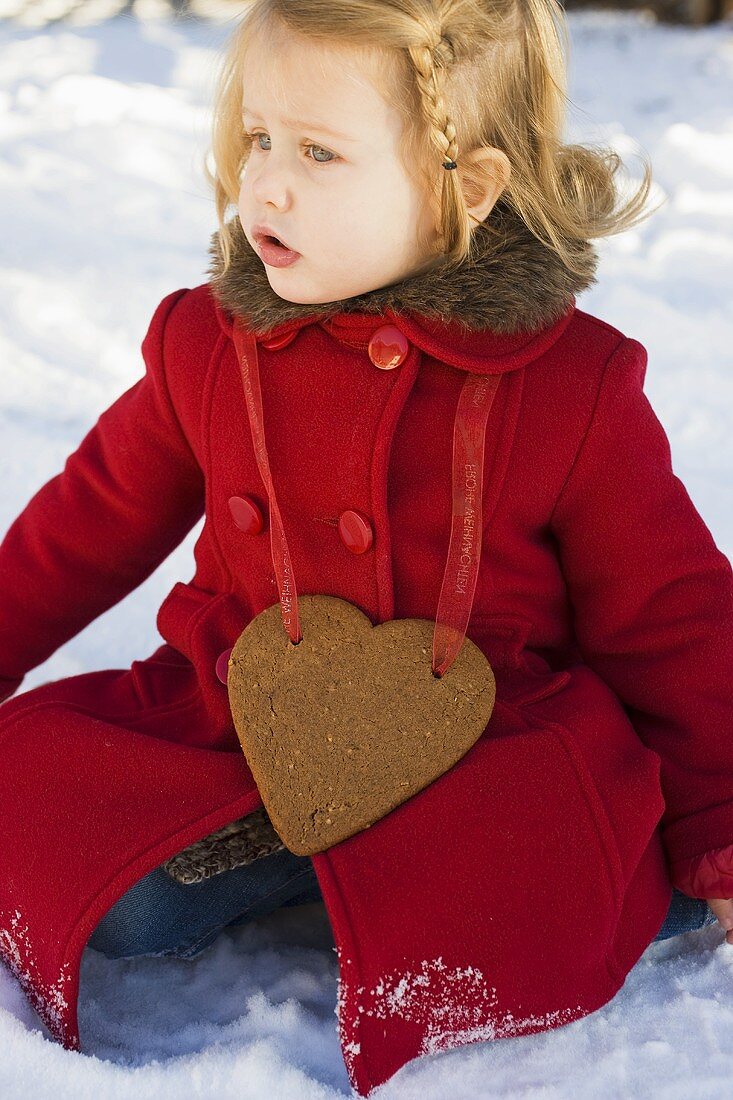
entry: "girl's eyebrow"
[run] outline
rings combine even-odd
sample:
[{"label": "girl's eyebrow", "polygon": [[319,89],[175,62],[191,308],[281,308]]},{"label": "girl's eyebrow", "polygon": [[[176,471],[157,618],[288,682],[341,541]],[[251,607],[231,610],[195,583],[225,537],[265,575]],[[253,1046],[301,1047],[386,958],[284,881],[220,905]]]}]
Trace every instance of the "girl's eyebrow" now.
[{"label": "girl's eyebrow", "polygon": [[[302,120],[287,118],[281,119],[282,124],[288,128],[295,130],[299,129],[312,131],[327,134],[340,140],[350,142],[355,142],[359,140],[321,124],[315,123],[309,123]],[[245,109],[241,115],[244,122],[248,117],[260,122],[264,121],[261,117],[250,110]]]}]

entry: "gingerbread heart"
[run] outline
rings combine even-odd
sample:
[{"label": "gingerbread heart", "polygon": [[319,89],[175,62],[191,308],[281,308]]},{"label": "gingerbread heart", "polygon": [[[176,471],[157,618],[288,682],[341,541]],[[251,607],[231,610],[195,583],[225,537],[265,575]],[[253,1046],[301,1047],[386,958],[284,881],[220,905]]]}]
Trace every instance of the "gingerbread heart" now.
[{"label": "gingerbread heart", "polygon": [[496,684],[491,666],[482,651],[466,636],[456,659],[441,678],[433,675],[431,664],[434,623],[426,619],[396,619],[374,626],[355,605],[333,596],[318,594],[298,596],[302,639],[294,646],[283,625],[279,602],[254,617],[239,637],[229,657],[227,684],[232,717],[242,747],[272,824],[288,849],[299,856],[321,852],[371,825],[441,776],[468,752],[484,731],[494,707]]}]

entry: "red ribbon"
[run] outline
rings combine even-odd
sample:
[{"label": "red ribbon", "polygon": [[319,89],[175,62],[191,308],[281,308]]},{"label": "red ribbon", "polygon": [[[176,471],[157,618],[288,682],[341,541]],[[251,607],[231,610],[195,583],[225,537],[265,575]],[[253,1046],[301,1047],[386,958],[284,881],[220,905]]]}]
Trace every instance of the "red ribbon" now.
[{"label": "red ribbon", "polygon": [[[442,676],[455,660],[465,637],[474,597],[481,554],[483,466],[486,424],[501,374],[475,375],[468,372],[461,390],[454,422],[452,485],[452,526],[448,554],[439,599],[433,640],[432,669],[434,675]],[[297,595],[292,565],[271,475],[264,433],[264,419],[260,385],[256,337],[234,317],[233,336],[241,370],[256,460],[269,497],[271,518],[271,553],[278,584],[283,625],[294,645],[301,640]]]}]

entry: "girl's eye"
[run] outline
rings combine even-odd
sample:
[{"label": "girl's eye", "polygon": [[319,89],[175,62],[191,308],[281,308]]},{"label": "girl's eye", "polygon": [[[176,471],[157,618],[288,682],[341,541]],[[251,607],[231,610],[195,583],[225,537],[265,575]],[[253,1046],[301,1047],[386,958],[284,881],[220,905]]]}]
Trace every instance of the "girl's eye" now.
[{"label": "girl's eye", "polygon": [[[306,145],[304,148],[316,150],[320,153],[325,153],[329,160],[318,160],[314,158],[314,163],[324,165],[332,162],[338,159],[336,155],[330,152],[323,147],[311,143]],[[246,137],[250,138],[253,142],[257,142],[256,147],[261,151],[268,151],[258,144],[258,139],[262,137],[269,138],[266,133],[261,131],[253,133],[246,133]]]}]

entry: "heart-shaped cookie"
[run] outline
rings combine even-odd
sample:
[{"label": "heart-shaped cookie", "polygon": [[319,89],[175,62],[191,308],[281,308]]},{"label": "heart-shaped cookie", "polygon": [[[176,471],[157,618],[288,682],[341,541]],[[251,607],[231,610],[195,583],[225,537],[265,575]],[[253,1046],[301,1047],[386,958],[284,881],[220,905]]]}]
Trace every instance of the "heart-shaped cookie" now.
[{"label": "heart-shaped cookie", "polygon": [[482,735],[493,710],[497,682],[484,653],[466,636],[457,657],[441,678],[433,675],[431,664],[434,623],[426,619],[396,619],[374,626],[355,605],[333,596],[316,594],[298,596],[302,639],[294,646],[283,625],[279,602],[254,617],[239,637],[229,657],[227,685],[231,711],[238,737],[272,824],[288,849],[299,856],[321,852],[371,825],[434,781],[461,759]]}]

